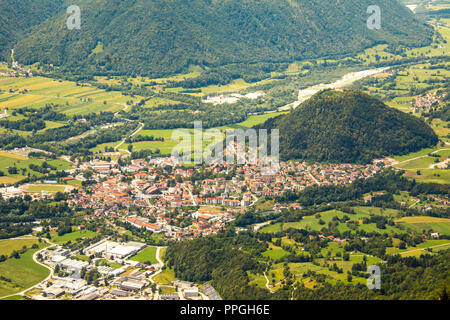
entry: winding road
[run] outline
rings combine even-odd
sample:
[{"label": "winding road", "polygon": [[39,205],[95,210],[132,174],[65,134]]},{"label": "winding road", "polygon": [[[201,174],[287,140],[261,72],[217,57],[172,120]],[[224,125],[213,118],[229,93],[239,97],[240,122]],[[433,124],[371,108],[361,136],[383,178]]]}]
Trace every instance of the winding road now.
[{"label": "winding road", "polygon": [[266,274],[266,272],[264,272],[264,276],[266,280],[266,287],[272,294],[274,291],[274,290],[270,288],[269,284],[270,282]]}]

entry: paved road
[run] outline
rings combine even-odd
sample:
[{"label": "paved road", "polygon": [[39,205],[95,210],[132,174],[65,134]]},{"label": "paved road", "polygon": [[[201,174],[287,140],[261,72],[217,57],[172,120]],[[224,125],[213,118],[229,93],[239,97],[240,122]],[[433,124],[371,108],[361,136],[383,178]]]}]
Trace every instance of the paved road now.
[{"label": "paved road", "polygon": [[307,172],[311,178],[315,181],[316,184],[320,186],[322,184],[313,176],[315,175],[311,174],[308,170]]},{"label": "paved road", "polygon": [[184,186],[183,185],[183,189],[187,191],[189,194],[192,200],[194,206],[197,206],[197,202],[196,202],[195,198],[190,189]]},{"label": "paved road", "polygon": [[164,265],[164,263],[160,256],[160,252],[162,248],[166,248],[164,247],[157,247],[156,256],[156,258],[158,262],[160,267],[159,270],[150,276],[149,279],[151,282],[156,284],[156,288],[157,290],[153,298],[155,300],[159,300],[159,292],[158,294],[159,289],[159,285],[153,278],[157,275],[161,273],[163,271],[162,268]]},{"label": "paved road", "polygon": [[399,254],[402,255],[408,253],[419,251],[426,251],[424,250],[440,247],[445,246],[449,246],[450,244],[450,243],[444,243],[446,244],[442,244],[433,246],[426,248],[416,249],[408,251],[406,251]]},{"label": "paved road", "polygon": [[[134,136],[140,132],[144,127],[145,125],[144,123],[140,123],[140,127],[134,132],[130,135],[122,140],[114,149],[116,152],[120,146],[125,143],[126,139]],[[132,153],[127,150],[122,150],[130,154]]]},{"label": "paved road", "polygon": [[[419,159],[428,157],[428,153],[427,155],[425,155],[409,159],[399,162],[392,164],[393,165],[397,165],[406,163],[412,161],[417,160]],[[439,149],[432,152],[431,153],[431,154],[435,154],[442,151],[450,150],[450,149],[446,148],[442,149]],[[416,170],[415,168],[414,170]]]}]

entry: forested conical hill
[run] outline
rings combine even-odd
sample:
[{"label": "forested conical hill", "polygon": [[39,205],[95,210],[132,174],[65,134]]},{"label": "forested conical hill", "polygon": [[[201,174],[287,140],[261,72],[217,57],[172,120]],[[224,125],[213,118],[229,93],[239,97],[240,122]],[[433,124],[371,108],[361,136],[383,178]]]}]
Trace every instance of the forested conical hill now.
[{"label": "forested conical hill", "polygon": [[263,128],[280,130],[280,155],[283,160],[292,159],[301,159],[324,162],[363,163],[369,163],[375,158],[392,155],[401,155],[420,150],[422,148],[436,145],[438,138],[434,132],[425,122],[418,118],[389,107],[382,102],[360,91],[342,91],[326,90],[318,93],[295,109],[291,113],[270,119],[259,127]]},{"label": "forested conical hill", "polygon": [[[67,15],[66,8],[71,3],[65,2],[58,16],[45,21],[17,44],[16,55],[21,63],[28,64],[39,62],[60,66],[62,70],[79,73],[128,74],[161,76],[184,71],[191,65],[214,66],[236,63],[283,62],[299,59],[351,54],[373,45],[383,43],[417,46],[428,44],[432,37],[432,29],[414,18],[413,13],[396,0],[379,0],[375,3],[381,8],[382,25],[381,30],[368,30],[367,25],[367,8],[374,3],[369,0],[191,0],[80,0],[75,3],[81,7],[81,30],[68,30],[66,26]],[[10,0],[16,3],[20,8],[20,0]]]}]

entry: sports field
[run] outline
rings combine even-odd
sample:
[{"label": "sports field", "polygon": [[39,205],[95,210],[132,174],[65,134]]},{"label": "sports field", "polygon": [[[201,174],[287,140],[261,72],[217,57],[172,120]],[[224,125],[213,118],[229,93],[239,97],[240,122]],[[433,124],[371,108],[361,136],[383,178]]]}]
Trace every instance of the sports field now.
[{"label": "sports field", "polygon": [[33,193],[49,192],[51,193],[64,192],[65,190],[65,186],[58,185],[44,184],[40,184],[36,185],[30,185],[27,190],[28,192]]}]

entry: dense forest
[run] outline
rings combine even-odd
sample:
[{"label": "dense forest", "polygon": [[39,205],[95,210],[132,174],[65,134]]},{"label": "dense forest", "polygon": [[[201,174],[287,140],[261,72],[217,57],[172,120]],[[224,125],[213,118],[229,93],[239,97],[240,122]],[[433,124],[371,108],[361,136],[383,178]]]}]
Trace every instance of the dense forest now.
[{"label": "dense forest", "polygon": [[280,155],[283,160],[292,159],[300,159],[323,162],[371,163],[373,159],[391,155],[402,155],[436,145],[438,141],[438,137],[430,127],[422,120],[394,109],[390,108],[380,101],[360,91],[343,91],[323,90],[302,104],[289,114],[270,119],[257,128],[280,129]]},{"label": "dense forest", "polygon": [[[79,3],[82,14],[81,30],[69,31],[66,26],[67,15],[62,5],[59,14],[35,27],[32,31],[20,39],[15,47],[18,60],[25,64],[37,62],[59,66],[64,70],[73,73],[116,75],[120,74],[145,75],[155,77],[187,71],[190,66],[215,67],[239,63],[281,63],[310,58],[340,56],[355,53],[365,48],[382,43],[418,46],[429,44],[432,36],[432,29],[416,19],[409,10],[394,0],[379,0],[377,4],[383,12],[383,27],[379,30],[368,30],[367,25],[369,0],[316,1],[304,0],[261,1],[249,0],[242,1],[232,0],[222,1],[200,0],[185,1],[129,0],[86,0]],[[11,21],[19,20],[19,26],[28,15],[16,15],[0,10],[0,15],[9,16]],[[260,79],[264,74],[254,71],[248,80]],[[19,1],[7,1],[20,10],[22,6]],[[209,76],[197,80],[207,85]],[[200,85],[185,82],[186,87]],[[225,77],[233,77],[232,71]]]},{"label": "dense forest", "polygon": [[6,58],[10,58],[10,50],[16,41],[28,33],[32,27],[41,23],[48,18],[53,16],[62,10],[62,6],[65,0],[0,0],[0,55]]},{"label": "dense forest", "polygon": [[230,233],[221,235],[204,238],[198,238],[190,241],[178,242],[170,246],[165,253],[165,257],[168,267],[173,267],[177,278],[190,281],[201,282],[212,281],[213,286],[219,291],[223,298],[228,299],[265,299],[270,297],[266,290],[248,285],[249,279],[246,271],[253,270],[264,271],[265,266],[260,263],[251,255],[265,250],[265,245],[254,238],[247,234],[238,234]]}]

